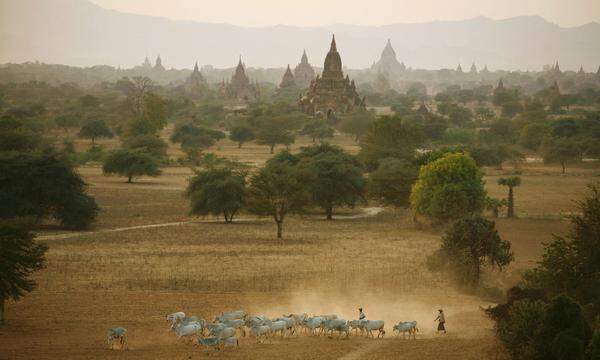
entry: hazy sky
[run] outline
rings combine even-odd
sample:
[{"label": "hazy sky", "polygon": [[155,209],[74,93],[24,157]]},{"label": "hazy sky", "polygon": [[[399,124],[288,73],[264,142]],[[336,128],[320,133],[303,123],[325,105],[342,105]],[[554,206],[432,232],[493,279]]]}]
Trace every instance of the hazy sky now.
[{"label": "hazy sky", "polygon": [[249,26],[262,26],[279,24],[307,26],[336,24],[340,23],[362,25],[382,25],[401,22],[421,22],[439,20],[459,20],[480,16],[500,19],[522,15],[539,15],[550,21],[565,27],[581,25],[593,21],[600,22],[600,0],[91,0],[103,7],[127,12],[158,16],[176,19],[218,22]]}]

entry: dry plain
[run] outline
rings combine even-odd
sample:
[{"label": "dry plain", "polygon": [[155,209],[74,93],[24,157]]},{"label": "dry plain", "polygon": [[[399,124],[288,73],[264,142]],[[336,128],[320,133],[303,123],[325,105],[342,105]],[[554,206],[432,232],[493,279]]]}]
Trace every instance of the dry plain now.
[{"label": "dry plain", "polygon": [[[35,275],[40,287],[21,301],[7,305],[7,325],[0,328],[0,359],[86,359],[97,358],[182,359],[211,357],[215,358],[366,359],[503,359],[503,352],[493,335],[493,326],[480,309],[493,303],[489,297],[462,292],[444,275],[427,271],[425,260],[439,246],[440,232],[415,229],[409,211],[386,208],[379,212],[366,212],[364,208],[342,210],[342,215],[329,222],[317,212],[291,217],[284,224],[284,241],[277,241],[273,221],[244,214],[233,224],[190,217],[183,192],[192,171],[186,167],[168,166],[159,178],[140,178],[133,184],[126,184],[122,178],[102,176],[99,166],[79,168],[102,209],[95,227],[87,232],[71,233],[49,226],[39,231],[40,239],[49,244],[48,267]],[[181,310],[211,319],[222,311],[243,309],[251,313],[273,316],[291,312],[336,313],[348,319],[355,318],[358,306],[364,307],[368,317],[385,320],[388,333],[384,340],[369,340],[358,336],[345,340],[305,336],[278,339],[266,344],[256,344],[254,339],[242,338],[239,348],[209,354],[191,345],[177,344],[164,319],[167,313]],[[522,185],[516,189],[517,219],[499,218],[497,223],[501,236],[512,242],[516,260],[503,274],[486,274],[486,283],[503,289],[515,283],[523,270],[533,265],[540,257],[543,243],[566,231],[569,223],[563,218],[577,209],[573,201],[583,196],[587,184],[598,179],[600,171],[592,165],[570,169],[568,174],[560,175],[558,168],[528,163],[521,168]],[[225,139],[212,149],[216,154],[237,158],[251,164],[261,164],[270,157],[267,147],[250,144],[241,149]],[[111,351],[106,348],[104,340],[106,330],[114,325],[129,328],[130,351]],[[414,341],[392,338],[391,325],[400,320],[417,320],[421,331]],[[497,197],[505,196],[505,189],[496,185],[497,177],[515,171],[509,167],[502,170],[486,169],[486,186],[490,194]],[[433,318],[441,306],[447,314],[449,334],[435,335]],[[358,147],[348,138],[338,135],[333,141],[356,154]],[[293,149],[310,143],[301,137]],[[174,158],[180,151],[174,147],[168,150]],[[77,142],[78,149],[89,145],[84,142]],[[115,147],[115,139],[104,144]]]}]

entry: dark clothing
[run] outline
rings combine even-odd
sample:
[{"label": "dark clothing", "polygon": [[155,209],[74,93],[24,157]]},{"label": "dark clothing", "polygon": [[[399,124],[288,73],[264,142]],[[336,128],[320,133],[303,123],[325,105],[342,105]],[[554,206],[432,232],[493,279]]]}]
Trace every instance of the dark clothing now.
[{"label": "dark clothing", "polygon": [[439,322],[437,329],[437,331],[446,331],[445,326],[444,327],[445,322]]}]

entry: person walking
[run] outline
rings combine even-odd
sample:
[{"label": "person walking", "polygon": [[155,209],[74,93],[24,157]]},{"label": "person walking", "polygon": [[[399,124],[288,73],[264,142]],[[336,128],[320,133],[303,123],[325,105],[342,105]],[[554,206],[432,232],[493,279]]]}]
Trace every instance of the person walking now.
[{"label": "person walking", "polygon": [[437,310],[439,311],[437,318],[433,322],[438,321],[437,333],[438,332],[443,331],[444,334],[446,334],[445,323],[445,318],[444,313],[442,309]]}]

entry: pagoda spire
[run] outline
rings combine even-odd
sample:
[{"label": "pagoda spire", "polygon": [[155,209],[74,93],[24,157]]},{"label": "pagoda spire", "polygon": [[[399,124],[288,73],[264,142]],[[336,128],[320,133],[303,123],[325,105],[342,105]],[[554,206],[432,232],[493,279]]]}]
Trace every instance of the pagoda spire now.
[{"label": "pagoda spire", "polygon": [[303,51],[303,53],[301,59],[301,63],[304,64],[308,64],[308,60],[305,48]]},{"label": "pagoda spire", "polygon": [[195,64],[194,69],[193,71],[196,73],[199,72],[198,62],[196,60]]},{"label": "pagoda spire", "polygon": [[581,65],[579,70],[578,73],[580,75],[584,75],[585,73],[585,72],[582,65]]},{"label": "pagoda spire", "polygon": [[330,51],[337,51],[337,48],[335,38],[335,34],[333,34],[330,48]]}]

